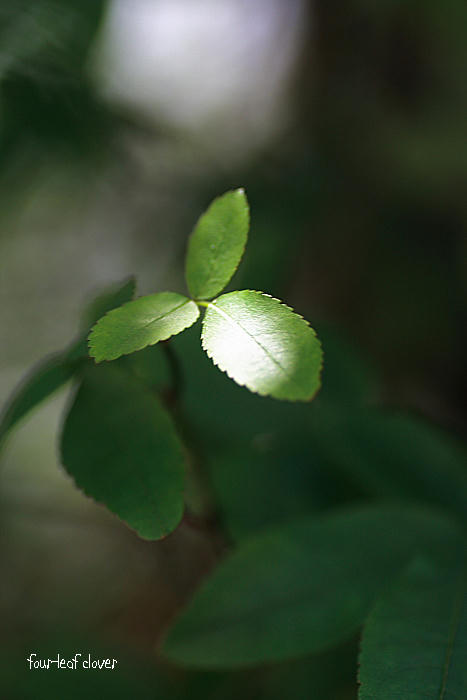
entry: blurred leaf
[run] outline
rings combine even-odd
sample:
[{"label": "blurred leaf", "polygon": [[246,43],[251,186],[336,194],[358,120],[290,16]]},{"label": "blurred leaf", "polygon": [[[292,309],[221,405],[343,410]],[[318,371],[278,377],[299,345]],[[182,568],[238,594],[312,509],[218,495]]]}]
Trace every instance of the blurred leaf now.
[{"label": "blurred leaf", "polygon": [[89,50],[98,28],[105,9],[105,0],[83,0],[78,4],[73,0],[16,0],[15,3],[4,4],[0,9],[0,77],[8,71],[33,75],[46,75],[50,77],[52,70],[59,72],[83,67]]},{"label": "blurred leaf", "polygon": [[66,419],[61,442],[62,463],[80,488],[88,495],[105,505],[145,539],[158,539],[170,533],[180,521],[183,511],[184,460],[182,447],[171,419],[156,397],[138,381],[115,367],[89,367]]},{"label": "blurred leaf", "polygon": [[356,639],[351,642],[318,654],[307,655],[305,658],[279,664],[272,664],[260,670],[261,676],[261,691],[256,697],[266,700],[325,700],[349,699],[354,697],[353,691],[356,686],[355,671],[357,663],[357,648]]},{"label": "blurred leaf", "polygon": [[318,518],[307,518],[267,532],[241,544],[200,588],[189,606],[176,621],[165,642],[163,652],[169,659],[189,666],[209,668],[246,666],[285,659],[326,649],[350,637],[355,633],[381,589],[416,552],[445,546],[458,530],[448,521],[427,510],[380,506],[360,508],[334,513]]},{"label": "blurred leaf", "polygon": [[133,299],[136,287],[136,281],[134,277],[131,277],[124,282],[112,285],[108,287],[100,294],[95,297],[87,306],[83,313],[83,327],[86,332],[102,317],[111,310],[117,308]]},{"label": "blurred leaf", "polygon": [[209,304],[203,320],[202,346],[216,365],[238,383],[257,393],[290,400],[310,400],[319,388],[322,363],[322,353],[320,343],[313,330],[304,319],[278,300],[260,292],[245,290],[222,295]]},{"label": "blurred leaf", "polygon": [[249,226],[249,213],[248,204],[243,188],[234,191],[230,191],[215,199],[207,210],[200,218],[189,240],[186,262],[186,280],[191,295],[196,299],[209,299],[220,293],[228,283],[239,265],[246,245]]},{"label": "blurred leaf", "polygon": [[[39,364],[24,380],[16,389],[5,409],[0,424],[0,443],[8,431],[33,408],[53,393],[71,378],[83,365],[88,356],[88,350],[86,337],[79,337],[70,347],[61,353],[57,353]],[[132,298],[135,286],[135,282],[132,277],[123,284],[113,285],[95,298],[89,305],[84,314],[84,322],[87,333],[91,324],[104,313]]]},{"label": "blurred leaf", "polygon": [[360,661],[360,700],[393,700],[398,697],[407,700],[454,698],[467,698],[467,568],[462,558],[449,566],[417,559],[402,576],[393,588],[377,602],[364,627]]},{"label": "blurred leaf", "polygon": [[29,168],[36,167],[44,159],[50,161],[51,154],[63,150],[81,158],[85,155],[95,155],[109,139],[113,126],[108,109],[100,102],[88,73],[88,54],[101,22],[106,4],[104,0],[84,0],[78,4],[73,0],[19,0],[0,9],[0,86],[2,102],[2,118],[0,128],[0,154],[4,167],[10,163],[12,157],[20,155],[28,160]]},{"label": "blurred leaf", "polygon": [[223,449],[219,446],[210,460],[209,471],[224,526],[235,541],[245,538],[258,531],[306,514],[318,513],[327,507],[341,503],[349,496],[344,489],[346,485],[336,481],[314,453],[305,434],[292,439],[271,432],[257,434],[251,442],[242,441],[236,436],[232,443],[227,443]]},{"label": "blurred leaf", "polygon": [[467,497],[467,463],[465,447],[438,428],[410,415],[354,407],[349,411],[338,409],[329,410],[320,405],[320,411],[315,411],[310,422],[310,439],[325,459],[354,482],[362,486],[367,493],[387,498],[408,498],[444,506],[465,520]]},{"label": "blurred leaf", "polygon": [[10,399],[4,411],[0,424],[0,444],[7,434],[27,413],[70,380],[77,368],[77,364],[68,358],[66,353],[57,353],[41,363],[35,368],[31,372],[17,388]]},{"label": "blurred leaf", "polygon": [[361,357],[357,349],[334,327],[320,324],[316,329],[325,352],[325,361],[322,377],[322,388],[319,395],[320,401],[328,400],[337,403],[366,403],[378,395],[379,387],[379,380],[377,374],[369,361]]},{"label": "blurred leaf", "polygon": [[131,373],[141,381],[150,391],[160,392],[164,387],[167,388],[173,381],[167,361],[167,356],[164,352],[161,343],[154,346],[149,346],[130,355],[126,355],[117,360],[117,364]]},{"label": "blurred leaf", "polygon": [[158,342],[167,339],[171,336],[179,333],[193,324],[199,316],[199,309],[195,302],[180,294],[169,292],[162,292],[139,298],[111,311],[101,318],[93,328],[89,337],[90,354],[99,362],[103,360],[114,360],[122,355],[131,353]]}]

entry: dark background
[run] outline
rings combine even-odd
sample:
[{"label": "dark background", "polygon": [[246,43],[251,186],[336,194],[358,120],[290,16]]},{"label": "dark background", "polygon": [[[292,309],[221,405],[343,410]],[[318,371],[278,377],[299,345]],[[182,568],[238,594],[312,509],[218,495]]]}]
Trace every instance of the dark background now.
[{"label": "dark background", "polygon": [[[1,325],[0,389],[5,399],[31,364],[68,343],[79,327],[80,309],[101,287],[135,273],[140,294],[167,289],[184,292],[183,259],[187,237],[196,219],[213,197],[235,186],[246,188],[252,215],[249,247],[231,288],[257,288],[285,300],[309,320],[322,338],[326,362],[321,405],[337,404],[341,421],[360,397],[368,407],[403,410],[423,418],[427,430],[442,428],[455,439],[462,435],[465,419],[467,151],[467,5],[459,0],[399,2],[395,0],[208,2],[25,0],[0,6],[0,191]],[[190,697],[315,697],[355,698],[356,645],[300,662],[239,674],[185,674],[162,666],[155,671],[153,649],[170,617],[219,555],[220,544],[208,528],[195,529],[186,522],[163,543],[144,543],[98,506],[85,500],[56,464],[56,430],[66,398],[63,392],[16,432],[2,453],[2,590],[6,697],[52,697],[52,676],[28,676],[23,652],[101,650],[101,656],[119,655],[123,669],[117,680],[89,674],[81,680],[100,697],[177,697],[189,687]],[[174,342],[185,372],[185,406],[198,436],[233,539],[299,512],[318,510],[369,495],[305,428],[309,416],[300,408],[250,396],[227,381],[200,354],[192,331]],[[364,419],[356,443],[366,441]]]}]

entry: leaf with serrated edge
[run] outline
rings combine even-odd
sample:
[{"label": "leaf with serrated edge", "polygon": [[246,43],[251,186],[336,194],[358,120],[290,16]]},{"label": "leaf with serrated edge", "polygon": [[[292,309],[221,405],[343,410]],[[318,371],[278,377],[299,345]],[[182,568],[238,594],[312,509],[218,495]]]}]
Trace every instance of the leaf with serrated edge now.
[{"label": "leaf with serrated edge", "polygon": [[180,294],[171,292],[162,292],[139,298],[111,311],[101,318],[93,328],[89,336],[90,355],[98,362],[105,360],[114,360],[122,355],[129,354],[179,333],[193,324],[199,316],[199,309],[195,302]]},{"label": "leaf with serrated edge", "polygon": [[177,435],[171,418],[155,395],[138,380],[115,366],[91,366],[85,376],[65,421],[61,442],[62,463],[77,485],[85,494],[102,503],[146,539],[159,539],[174,530],[181,518],[183,510],[184,464],[183,448]]},{"label": "leaf with serrated edge", "polygon": [[259,394],[287,400],[311,400],[319,388],[322,363],[322,352],[320,343],[314,331],[303,318],[277,299],[258,291],[244,290],[223,295],[208,304],[203,321],[202,344],[204,349],[216,365],[238,383]]},{"label": "leaf with serrated edge", "polygon": [[200,218],[189,240],[186,262],[186,280],[191,295],[196,299],[209,299],[220,293],[230,281],[240,262],[246,245],[249,226],[249,211],[248,204],[243,188],[225,193],[213,201],[207,210]]},{"label": "leaf with serrated edge", "polygon": [[467,564],[462,555],[465,551],[465,541],[457,560],[447,563],[418,558],[377,603],[367,619],[363,633],[360,660],[359,680],[361,685],[359,696],[360,700],[416,700],[420,698],[442,700],[467,698]]},{"label": "leaf with serrated edge", "polygon": [[415,554],[443,550],[458,534],[458,528],[448,519],[428,509],[379,505],[350,508],[320,516],[309,516],[262,533],[240,544],[201,586],[187,608],[182,612],[169,632],[162,649],[163,654],[171,660],[193,668],[233,668],[289,659],[329,648],[354,635],[378,596]]}]

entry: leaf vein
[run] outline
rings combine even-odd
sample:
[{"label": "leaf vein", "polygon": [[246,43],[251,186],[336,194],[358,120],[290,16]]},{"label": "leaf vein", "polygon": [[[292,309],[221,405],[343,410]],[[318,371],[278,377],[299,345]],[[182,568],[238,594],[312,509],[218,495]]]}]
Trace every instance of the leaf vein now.
[{"label": "leaf vein", "polygon": [[182,303],[166,312],[146,322],[141,324],[140,328],[143,329],[148,327],[154,323],[158,322],[175,312],[191,301],[190,299],[185,299]]},{"label": "leaf vein", "polygon": [[214,302],[209,302],[208,308],[215,308],[217,312],[229,322],[236,326],[258,345],[265,354],[284,374],[289,380],[295,383],[294,378],[270,352],[261,342],[237,321],[226,313],[223,309],[219,308]]}]

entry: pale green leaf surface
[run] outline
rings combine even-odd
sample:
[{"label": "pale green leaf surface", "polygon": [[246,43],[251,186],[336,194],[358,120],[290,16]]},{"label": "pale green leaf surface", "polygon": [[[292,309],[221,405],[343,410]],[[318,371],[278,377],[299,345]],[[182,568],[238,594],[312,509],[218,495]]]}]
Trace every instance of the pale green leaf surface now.
[{"label": "pale green leaf surface", "polygon": [[314,331],[304,319],[278,300],[261,292],[244,290],[226,294],[209,303],[203,321],[202,344],[204,349],[216,365],[238,383],[257,393],[281,399],[296,400],[311,400],[319,388],[322,363],[322,352],[320,343]]},{"label": "pale green leaf surface", "polygon": [[209,299],[220,293],[228,283],[239,265],[246,245],[249,226],[249,211],[248,204],[243,188],[234,191],[230,191],[215,199],[207,210],[200,218],[189,240],[186,262],[186,280],[191,295],[196,299]]},{"label": "pale green leaf surface", "polygon": [[203,584],[186,610],[182,612],[166,639],[162,652],[171,660],[193,667],[213,668],[245,666],[286,659],[326,649],[352,636],[357,630],[380,591],[416,552],[444,546],[446,540],[456,535],[457,530],[450,522],[428,510],[381,506],[355,508],[318,517],[308,517],[263,533],[241,544]]},{"label": "pale green leaf surface", "polygon": [[76,362],[67,359],[66,353],[58,353],[38,364],[16,389],[5,408],[0,424],[0,443],[6,435],[27,413],[57,390],[71,378],[76,368]]},{"label": "pale green leaf surface", "polygon": [[467,568],[461,558],[456,564],[437,566],[426,560],[416,560],[390,590],[377,602],[366,623],[363,635],[360,659],[360,700],[459,700],[467,698]]},{"label": "pale green leaf surface", "polygon": [[139,298],[111,311],[101,318],[93,328],[89,336],[89,342],[90,354],[97,362],[116,359],[122,355],[131,353],[168,338],[182,331],[192,325],[197,319],[199,315],[199,308],[193,301],[182,295],[170,292],[162,292]]},{"label": "pale green leaf surface", "polygon": [[157,398],[136,379],[116,367],[90,367],[86,374],[66,419],[61,440],[62,463],[77,484],[85,493],[106,506],[145,539],[158,539],[170,533],[180,521],[183,510],[184,460],[182,447],[170,417]]}]

